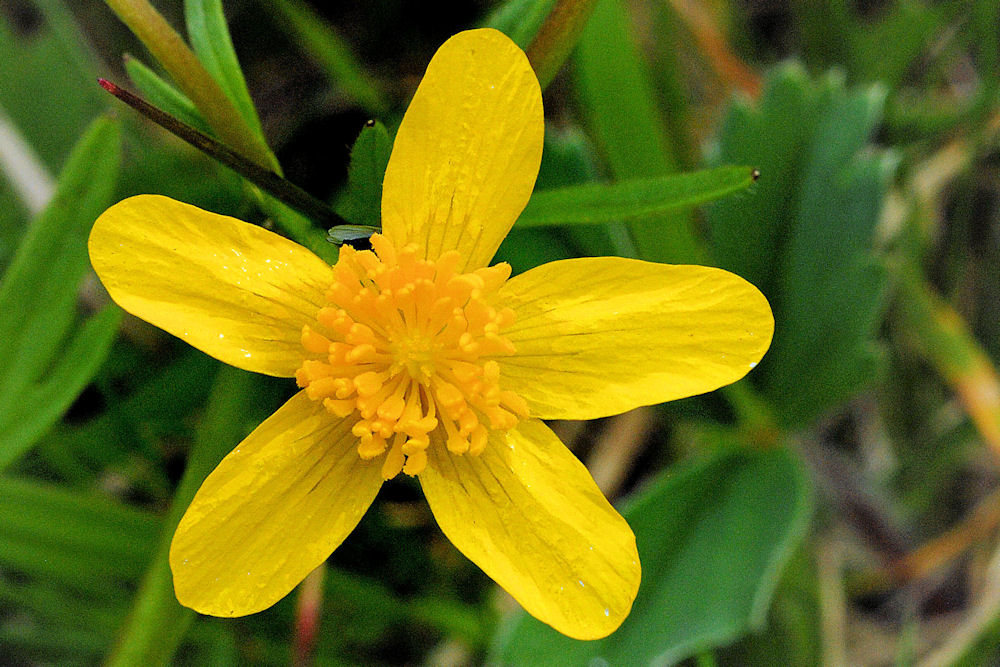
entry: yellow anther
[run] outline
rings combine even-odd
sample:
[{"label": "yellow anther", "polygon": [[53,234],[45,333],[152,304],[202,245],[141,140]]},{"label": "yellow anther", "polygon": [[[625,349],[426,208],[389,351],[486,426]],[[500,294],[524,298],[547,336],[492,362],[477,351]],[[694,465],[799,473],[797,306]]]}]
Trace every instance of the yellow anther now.
[{"label": "yellow anther", "polygon": [[436,395],[438,402],[446,408],[452,408],[457,407],[465,403],[464,397],[462,393],[458,388],[451,384],[442,380],[435,383]]},{"label": "yellow anther", "polygon": [[426,437],[422,439],[416,438],[410,438],[403,444],[402,449],[403,453],[408,456],[411,456],[416,453],[424,451],[429,445],[429,441]]},{"label": "yellow anther", "polygon": [[311,381],[307,386],[306,391],[310,398],[314,400],[319,400],[331,396],[335,392],[336,380],[335,378],[328,376],[318,378]]},{"label": "yellow anther", "polygon": [[386,450],[387,444],[385,440],[379,437],[367,439],[362,439],[357,449],[359,456],[363,459],[368,460],[380,455]]},{"label": "yellow anther", "polygon": [[397,437],[392,447],[388,452],[384,461],[381,472],[383,479],[389,480],[402,472],[405,460],[405,456],[402,450],[400,438]]},{"label": "yellow anther", "polygon": [[369,344],[374,343],[376,339],[374,333],[371,328],[363,324],[355,322],[350,328],[345,337],[346,342],[355,345],[365,343]]},{"label": "yellow anther", "polygon": [[331,398],[325,398],[323,402],[324,407],[331,413],[339,417],[348,417],[356,410],[355,402],[350,400],[338,400]]},{"label": "yellow anther", "polygon": [[344,357],[348,363],[361,363],[374,361],[378,355],[377,351],[373,345],[365,343],[357,346],[350,350]]},{"label": "yellow anther", "polygon": [[468,439],[459,435],[458,433],[453,433],[447,440],[446,446],[449,451],[455,454],[463,454],[470,450],[470,443]]},{"label": "yellow anther", "polygon": [[301,342],[304,348],[308,351],[315,354],[327,354],[331,343],[329,339],[312,329],[307,324],[302,331]]},{"label": "yellow anther", "polygon": [[405,402],[403,398],[400,394],[395,394],[384,401],[377,409],[377,414],[382,418],[394,422],[399,419],[403,412],[405,407]]},{"label": "yellow anther", "polygon": [[494,360],[487,360],[483,366],[483,380],[494,385],[499,380],[500,372],[500,365]]},{"label": "yellow anther", "polygon": [[421,473],[427,465],[427,456],[426,451],[420,450],[408,456],[402,471],[408,475],[415,476]]},{"label": "yellow anther", "polygon": [[384,235],[372,236],[373,252],[343,248],[326,295],[328,304],[318,310],[315,326],[304,327],[301,340],[307,358],[294,375],[308,397],[320,401],[334,417],[355,420],[350,431],[357,440],[358,456],[366,460],[384,456],[381,471],[386,480],[402,472],[416,476],[426,468],[429,448],[440,447],[454,455],[479,455],[488,445],[491,430],[509,430],[529,414],[527,405],[519,395],[502,387],[501,358],[514,352],[514,346],[503,332],[515,322],[514,310],[496,307],[495,293],[510,276],[510,266],[503,264],[458,274],[463,257],[452,250],[435,259],[426,259],[415,244],[398,250]]},{"label": "yellow anther", "polygon": [[475,414],[471,409],[467,409],[459,414],[458,421],[460,432],[464,435],[469,434],[479,423],[478,417]]},{"label": "yellow anther", "polygon": [[373,371],[369,371],[354,378],[354,385],[360,397],[367,397],[376,394],[381,388],[383,384],[379,373]]},{"label": "yellow anther", "polygon": [[471,435],[471,440],[469,449],[469,453],[474,456],[478,456],[485,449],[488,439],[488,430],[480,424],[473,431]]}]

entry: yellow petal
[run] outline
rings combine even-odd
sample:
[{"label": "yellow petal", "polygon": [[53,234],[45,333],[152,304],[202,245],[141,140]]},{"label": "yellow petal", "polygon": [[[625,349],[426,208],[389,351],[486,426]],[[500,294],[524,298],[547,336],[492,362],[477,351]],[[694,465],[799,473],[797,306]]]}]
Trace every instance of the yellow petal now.
[{"label": "yellow petal", "polygon": [[104,286],[123,309],[175,335],[217,359],[246,370],[279,376],[292,376],[305,357],[300,341],[303,325],[314,320],[319,308],[325,305],[324,292],[332,280],[331,267],[303,247],[261,228],[161,196],[143,195],[127,199],[106,210],[94,224],[89,243],[91,261]]},{"label": "yellow petal", "polygon": [[518,319],[504,334],[517,349],[513,356],[500,359],[502,387],[518,392],[527,402],[533,416],[556,419],[591,419],[619,413],[635,408],[707,392],[738,380],[757,364],[771,343],[774,321],[766,298],[751,284],[729,272],[709,267],[665,265],[613,257],[561,260],[535,268],[510,280],[501,290],[503,305],[513,307]]},{"label": "yellow petal", "polygon": [[509,593],[532,615],[572,638],[597,639],[613,632],[629,613],[640,582],[640,566],[633,533],[623,518],[613,509],[596,486],[588,471],[542,422],[528,419],[506,434],[495,432],[480,456],[454,456],[440,443],[431,444],[427,468],[418,477],[439,527],[454,545]]},{"label": "yellow petal", "polygon": [[175,532],[169,556],[178,601],[201,613],[225,617],[245,615],[262,610],[277,602],[331,554],[357,524],[377,494],[382,482],[379,463],[362,461],[357,454],[357,439],[350,432],[353,421],[335,419],[319,404],[300,392],[255,430],[227,456],[203,483]]},{"label": "yellow petal", "polygon": [[479,29],[459,33],[444,43],[433,57],[399,128],[385,175],[382,202],[382,231],[397,247],[416,242],[426,258],[435,259],[448,250],[459,250],[464,258],[460,270],[485,267],[527,203],[538,172],[542,149],[544,125],[540,87],[524,53],[508,37],[493,29]]}]

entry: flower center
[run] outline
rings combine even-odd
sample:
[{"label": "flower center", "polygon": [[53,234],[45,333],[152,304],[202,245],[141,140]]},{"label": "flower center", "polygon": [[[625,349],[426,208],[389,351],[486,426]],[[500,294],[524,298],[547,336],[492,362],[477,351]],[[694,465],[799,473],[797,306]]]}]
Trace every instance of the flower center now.
[{"label": "flower center", "polygon": [[435,261],[417,259],[414,246],[398,250],[383,236],[376,234],[371,240],[374,251],[357,251],[344,245],[334,271],[334,279],[326,294],[328,305],[318,312],[315,326],[303,326],[302,343],[308,355],[295,377],[311,399],[320,401],[331,414],[343,418],[358,415],[352,433],[359,438],[358,455],[367,460],[386,454],[381,473],[386,480],[402,472],[415,476],[425,468],[432,433],[453,454],[479,455],[486,446],[489,430],[508,430],[529,414],[525,401],[513,391],[500,389],[497,358],[514,354],[514,345],[500,333],[515,321],[510,308],[497,309],[491,304],[497,290],[511,274],[507,263],[464,273],[455,272],[461,255],[452,250]]}]

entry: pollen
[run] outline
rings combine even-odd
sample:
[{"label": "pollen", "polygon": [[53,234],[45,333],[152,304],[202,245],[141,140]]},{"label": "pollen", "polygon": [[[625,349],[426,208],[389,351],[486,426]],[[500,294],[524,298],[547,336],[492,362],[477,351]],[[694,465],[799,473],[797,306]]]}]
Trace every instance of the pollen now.
[{"label": "pollen", "polygon": [[505,263],[463,274],[456,270],[462,256],[453,250],[434,261],[418,258],[415,246],[398,249],[378,233],[371,238],[373,251],[357,251],[344,245],[334,271],[334,279],[326,294],[327,305],[318,311],[315,326],[304,326],[301,339],[307,358],[296,373],[297,382],[309,396],[338,418],[356,417],[352,432],[358,439],[357,455],[366,460],[384,456],[381,475],[388,480],[401,472],[416,476],[426,467],[428,446],[442,446],[455,455],[478,455],[486,448],[490,430],[507,431],[528,415],[527,403],[515,392],[501,388],[499,359],[514,353],[514,345],[501,334],[514,322],[514,311],[494,305],[497,290],[510,277],[510,266]]}]

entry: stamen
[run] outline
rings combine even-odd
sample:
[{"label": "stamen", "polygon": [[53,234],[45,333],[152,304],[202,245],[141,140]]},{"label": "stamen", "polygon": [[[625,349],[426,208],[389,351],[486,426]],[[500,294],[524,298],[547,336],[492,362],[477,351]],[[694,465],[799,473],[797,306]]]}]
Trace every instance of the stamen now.
[{"label": "stamen", "polygon": [[373,251],[357,251],[345,245],[334,269],[334,280],[326,291],[327,305],[318,311],[315,325],[303,327],[302,344],[308,356],[295,375],[298,385],[337,418],[355,418],[351,433],[358,438],[357,455],[366,461],[384,455],[381,473],[386,480],[401,472],[418,476],[427,466],[429,446],[445,447],[452,455],[479,456],[488,445],[490,431],[508,431],[529,414],[526,402],[516,393],[503,387],[498,359],[514,353],[514,345],[502,334],[514,321],[514,311],[494,305],[495,293],[510,276],[510,266],[502,264],[462,274],[456,271],[461,259],[459,252],[447,252],[436,261],[418,258],[415,246],[397,249],[382,235],[371,237]]}]

